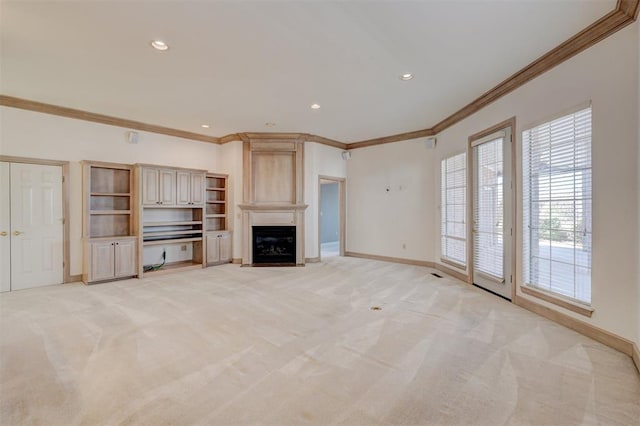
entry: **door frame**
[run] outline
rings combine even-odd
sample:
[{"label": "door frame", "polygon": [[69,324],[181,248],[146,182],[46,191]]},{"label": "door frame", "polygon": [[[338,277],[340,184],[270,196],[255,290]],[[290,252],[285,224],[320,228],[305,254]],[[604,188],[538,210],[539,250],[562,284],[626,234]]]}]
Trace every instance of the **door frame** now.
[{"label": "door frame", "polygon": [[52,160],[23,157],[0,155],[0,161],[4,162],[29,164],[36,165],[59,166],[62,168],[62,204],[63,226],[63,283],[75,282],[80,280],[80,276],[70,276],[70,231],[69,214],[70,210],[69,206],[70,202],[69,185],[69,175],[70,165],[69,161]]},{"label": "door frame", "polygon": [[[516,161],[516,117],[514,116],[506,120],[496,124],[488,128],[469,136],[467,148],[467,175],[468,179],[467,184],[467,203],[469,207],[467,210],[467,232],[468,238],[467,243],[468,273],[468,282],[473,285],[473,275],[474,267],[473,254],[474,246],[473,223],[473,214],[475,206],[473,200],[474,183],[473,154],[472,143],[505,128],[509,128],[512,140],[511,151],[511,185],[510,194],[512,199],[510,212],[511,216],[512,231],[510,249],[512,252],[511,260],[512,276],[512,294],[511,303],[516,304],[517,297],[516,286],[517,275],[516,272],[517,254],[516,247],[516,238],[518,234],[517,210],[516,208],[517,202]],[[504,248],[509,249],[506,244]]]},{"label": "door frame", "polygon": [[344,257],[346,244],[345,240],[346,232],[346,227],[345,220],[346,216],[345,212],[346,200],[346,178],[337,177],[322,175],[318,175],[318,185],[317,189],[318,193],[317,202],[318,223],[317,230],[318,252],[318,259],[321,260],[321,222],[320,218],[321,202],[321,187],[322,181],[328,181],[338,183],[339,200],[338,204],[339,214],[339,255]]}]

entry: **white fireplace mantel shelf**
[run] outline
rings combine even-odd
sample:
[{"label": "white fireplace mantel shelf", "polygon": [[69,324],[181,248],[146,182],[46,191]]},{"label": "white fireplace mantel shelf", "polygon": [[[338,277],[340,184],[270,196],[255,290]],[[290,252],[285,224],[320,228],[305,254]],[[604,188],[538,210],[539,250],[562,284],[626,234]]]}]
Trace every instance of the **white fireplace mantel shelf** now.
[{"label": "white fireplace mantel shelf", "polygon": [[306,204],[260,204],[257,203],[253,204],[239,204],[238,206],[241,210],[264,211],[293,211],[304,210],[309,206]]}]

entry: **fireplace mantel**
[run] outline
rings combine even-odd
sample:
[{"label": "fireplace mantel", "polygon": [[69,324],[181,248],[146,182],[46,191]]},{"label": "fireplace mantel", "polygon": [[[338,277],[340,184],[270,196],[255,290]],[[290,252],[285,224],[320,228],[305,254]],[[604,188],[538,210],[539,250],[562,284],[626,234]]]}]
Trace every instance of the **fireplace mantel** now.
[{"label": "fireplace mantel", "polygon": [[254,226],[296,226],[296,265],[305,265],[305,255],[304,214],[308,205],[304,204],[304,187],[303,183],[304,171],[304,141],[297,137],[281,134],[263,134],[258,137],[249,136],[244,140],[243,157],[243,202],[238,206],[242,213],[242,266],[253,266],[253,237],[252,232]]},{"label": "fireplace mantel", "polygon": [[238,206],[241,210],[260,211],[291,211],[304,210],[309,206],[306,204],[239,204]]},{"label": "fireplace mantel", "polygon": [[304,214],[305,210],[308,206],[305,204],[287,205],[261,204],[242,204],[238,206],[242,212],[243,241],[242,248],[242,266],[248,266],[253,265],[253,256],[252,249],[253,237],[252,232],[254,226],[296,226],[296,265],[301,266],[305,264],[304,249]]}]

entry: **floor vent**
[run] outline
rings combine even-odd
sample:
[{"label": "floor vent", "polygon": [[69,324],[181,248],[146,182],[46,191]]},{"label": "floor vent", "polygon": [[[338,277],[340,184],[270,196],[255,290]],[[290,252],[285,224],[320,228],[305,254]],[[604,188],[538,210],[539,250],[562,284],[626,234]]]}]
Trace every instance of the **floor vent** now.
[{"label": "floor vent", "polygon": [[438,278],[443,278],[443,276],[442,276],[437,273],[432,273],[430,274]]}]

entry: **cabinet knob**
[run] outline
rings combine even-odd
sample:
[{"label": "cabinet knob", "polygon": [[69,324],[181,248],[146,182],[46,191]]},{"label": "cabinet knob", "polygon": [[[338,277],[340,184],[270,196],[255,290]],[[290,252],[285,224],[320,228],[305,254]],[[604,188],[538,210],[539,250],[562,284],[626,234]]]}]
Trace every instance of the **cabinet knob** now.
[{"label": "cabinet knob", "polygon": [[119,243],[117,242],[114,244],[119,245]]},{"label": "cabinet knob", "polygon": [[0,233],[0,237],[1,236],[3,237],[8,235],[9,234],[5,231],[1,231]]},{"label": "cabinet knob", "polygon": [[18,236],[24,233],[20,231],[18,231],[17,230],[13,232],[14,237],[15,236]]}]

